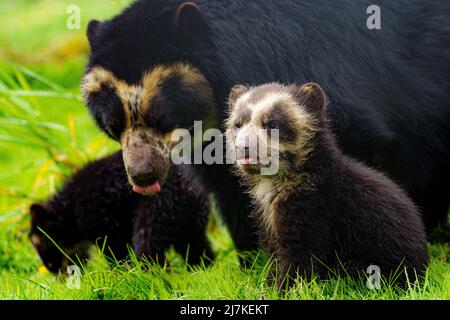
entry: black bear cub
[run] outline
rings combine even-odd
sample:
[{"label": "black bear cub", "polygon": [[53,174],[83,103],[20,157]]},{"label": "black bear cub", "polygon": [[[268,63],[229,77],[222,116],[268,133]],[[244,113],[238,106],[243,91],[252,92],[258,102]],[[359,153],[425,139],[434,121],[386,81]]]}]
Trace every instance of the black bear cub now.
[{"label": "black bear cub", "polygon": [[119,260],[125,259],[128,254],[127,244],[131,246],[135,253],[140,257],[144,256],[160,263],[164,261],[164,253],[171,245],[191,263],[199,263],[203,254],[210,260],[213,256],[206,234],[207,219],[210,209],[208,195],[203,188],[191,174],[187,166],[172,166],[167,179],[158,195],[146,196],[132,192],[124,166],[121,151],[112,155],[96,161],[86,166],[72,177],[53,198],[43,204],[33,204],[30,209],[31,213],[31,226],[30,239],[47,268],[53,272],[63,272],[69,261],[54,244],[53,240],[74,262],[88,258],[88,246],[96,241],[101,245],[106,236],[107,248],[104,253]]},{"label": "black bear cub", "polygon": [[237,169],[255,202],[257,209],[255,214],[258,219],[263,243],[278,262],[279,266],[277,284],[280,289],[297,275],[308,278],[315,274],[321,279],[336,274],[347,274],[355,278],[364,274],[370,266],[379,266],[382,276],[404,286],[406,279],[414,281],[423,274],[428,261],[425,232],[418,210],[402,189],[382,174],[344,155],[338,148],[328,126],[325,94],[319,85],[310,83],[300,87],[295,85],[287,86],[273,83],[255,87],[235,86],[230,95],[230,113],[227,123],[227,136],[230,150],[237,161]]}]

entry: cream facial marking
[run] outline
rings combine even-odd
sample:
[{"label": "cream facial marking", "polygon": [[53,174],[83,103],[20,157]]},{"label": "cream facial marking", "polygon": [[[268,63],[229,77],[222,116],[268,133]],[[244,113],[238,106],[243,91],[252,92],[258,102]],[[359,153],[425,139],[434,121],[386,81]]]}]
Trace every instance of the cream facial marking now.
[{"label": "cream facial marking", "polygon": [[143,95],[144,89],[140,86],[136,86],[132,87],[129,87],[127,91],[122,95],[127,97],[125,101],[121,100],[125,103],[128,103],[128,107],[130,118],[131,127],[136,127],[139,123],[139,117]]},{"label": "cream facial marking", "polygon": [[183,87],[188,89],[197,91],[197,94],[210,101],[214,101],[212,90],[207,80],[198,69],[187,64],[178,63],[170,65],[161,65],[157,66],[150,71],[143,74],[140,83],[131,85],[123,80],[119,79],[111,72],[101,67],[97,66],[93,68],[84,76],[81,86],[82,97],[87,101],[91,95],[100,92],[105,85],[114,89],[122,103],[122,107],[126,116],[126,128],[135,127],[143,124],[143,116],[152,105],[152,101],[157,97],[161,95],[161,87],[168,78],[175,76],[179,78]]},{"label": "cream facial marking", "polygon": [[[241,162],[237,161],[238,166],[244,173],[254,175],[255,169],[261,166],[269,158],[269,163],[278,169],[275,173],[282,178],[292,165],[297,166],[307,159],[313,148],[311,140],[317,129],[317,120],[314,114],[308,111],[302,103],[294,94],[293,88],[277,84],[270,84],[259,87],[249,88],[239,97],[234,97],[234,103],[230,109],[230,113],[227,123],[231,145],[238,159],[243,158]],[[272,132],[277,132],[276,142]],[[274,125],[275,130],[271,130],[270,124]],[[292,157],[293,153],[297,157]],[[260,173],[261,178],[264,175]]]}]

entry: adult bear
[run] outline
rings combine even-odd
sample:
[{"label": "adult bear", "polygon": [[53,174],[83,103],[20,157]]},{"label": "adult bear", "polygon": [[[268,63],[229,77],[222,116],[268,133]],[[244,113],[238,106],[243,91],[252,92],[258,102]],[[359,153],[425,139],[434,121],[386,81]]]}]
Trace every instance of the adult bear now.
[{"label": "adult bear", "polygon": [[[229,0],[200,0],[195,3],[166,0],[142,0],[134,3],[117,16],[105,22],[90,21],[87,32],[92,51],[82,86],[83,95],[98,125],[113,138],[121,142],[129,177],[136,190],[152,190],[155,184],[163,183],[167,170],[160,164],[170,160],[162,150],[170,146],[167,138],[175,128],[191,128],[195,120],[208,120],[209,125],[223,123],[229,89],[236,83],[256,85],[274,81],[289,83],[317,82],[323,86],[330,99],[329,114],[334,132],[344,152],[384,172],[404,187],[422,210],[428,232],[447,219],[450,190],[449,150],[450,134],[450,2],[443,0],[430,2],[416,0],[378,1],[382,13],[381,30],[369,30],[366,24],[369,1],[281,0]],[[226,165],[196,166],[217,197],[220,210],[239,250],[255,248],[256,241],[248,215],[250,211],[249,200]],[[142,162],[137,166],[129,165],[127,158],[138,159]],[[159,164],[155,170],[153,163]]]}]

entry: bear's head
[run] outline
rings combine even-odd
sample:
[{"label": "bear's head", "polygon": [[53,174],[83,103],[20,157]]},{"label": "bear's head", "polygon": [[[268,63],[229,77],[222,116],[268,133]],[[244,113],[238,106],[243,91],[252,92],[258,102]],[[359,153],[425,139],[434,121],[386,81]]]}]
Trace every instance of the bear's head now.
[{"label": "bear's head", "polygon": [[326,127],[326,97],[320,86],[313,83],[309,83],[302,86],[293,85],[287,86],[276,83],[272,83],[250,88],[240,85],[233,87],[229,99],[229,116],[226,122],[227,132],[227,140],[231,156],[235,160],[240,173],[249,176],[257,176],[276,177],[288,172],[306,160],[315,147],[317,138]]},{"label": "bear's head", "polygon": [[158,1],[138,1],[111,20],[103,22],[94,20],[89,23],[87,33],[91,48],[91,55],[82,83],[82,94],[98,126],[112,138],[121,143],[124,161],[130,182],[137,193],[158,193],[167,176],[170,166],[170,151],[173,147],[172,134],[178,128],[193,130],[194,121],[200,120],[204,121],[203,128],[217,126],[217,119],[214,93],[210,82],[201,70],[202,66],[195,62],[201,59],[208,61],[208,57],[201,56],[210,43],[207,31],[207,25],[198,6],[190,2],[177,3]]},{"label": "bear's head", "polygon": [[65,268],[70,264],[68,256],[74,261],[78,262],[80,257],[84,257],[84,253],[78,250],[78,244],[73,241],[73,235],[71,229],[64,225],[62,221],[62,215],[55,212],[48,206],[44,204],[34,204],[30,207],[31,219],[31,226],[29,236],[30,241],[38,253],[43,263],[49,271],[55,273],[62,272],[66,272]]}]

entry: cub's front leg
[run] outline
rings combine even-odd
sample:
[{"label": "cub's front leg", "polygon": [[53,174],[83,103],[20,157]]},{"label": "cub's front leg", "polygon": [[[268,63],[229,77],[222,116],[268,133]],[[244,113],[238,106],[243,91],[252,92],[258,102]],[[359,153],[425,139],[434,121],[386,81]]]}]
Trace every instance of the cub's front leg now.
[{"label": "cub's front leg", "polygon": [[281,292],[293,286],[297,278],[308,280],[312,279],[314,270],[313,266],[314,264],[313,259],[308,256],[310,255],[304,255],[301,257],[298,256],[294,257],[279,257],[279,263],[278,274],[276,278],[276,283],[278,291]]},{"label": "cub's front leg", "polygon": [[136,255],[140,259],[145,258],[158,264],[163,265],[165,261],[165,251],[169,248],[170,244],[167,238],[161,235],[161,227],[152,221],[144,215],[137,218],[133,225],[132,238],[132,247]]},{"label": "cub's front leg", "polygon": [[329,223],[323,214],[324,210],[318,207],[321,202],[313,196],[300,196],[292,201],[288,200],[278,206],[274,221],[276,230],[277,243],[275,255],[279,262],[279,273],[277,277],[277,288],[281,290],[293,285],[297,277],[308,280],[312,278],[316,275],[320,276],[327,272],[330,263],[329,258],[332,251],[332,242],[330,238]]}]

